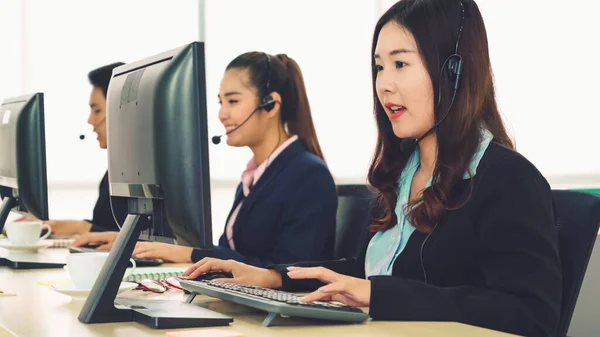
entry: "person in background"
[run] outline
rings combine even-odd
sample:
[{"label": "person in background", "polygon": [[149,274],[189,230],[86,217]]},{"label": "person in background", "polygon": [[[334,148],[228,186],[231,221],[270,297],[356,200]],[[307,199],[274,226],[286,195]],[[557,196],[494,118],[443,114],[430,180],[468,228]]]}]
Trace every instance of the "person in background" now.
[{"label": "person in background", "polygon": [[[372,84],[378,139],[368,178],[370,184],[379,191],[379,206],[370,226],[371,235],[360,257],[347,260],[276,265],[265,269],[234,261],[205,258],[183,273],[191,279],[211,270],[230,272],[234,277],[215,280],[293,291],[313,291],[303,297],[303,301],[334,300],[358,307],[368,307],[372,320],[427,321],[454,321],[524,336],[551,336],[556,333],[561,309],[562,281],[551,189],[544,177],[527,159],[515,151],[497,108],[485,26],[477,4],[471,0],[402,0],[391,7],[376,24],[372,46]],[[333,61],[341,55],[328,55]]]},{"label": "person in background", "polygon": [[[100,181],[98,198],[94,207],[92,220],[49,220],[44,222],[51,226],[53,234],[58,235],[71,235],[84,234],[90,232],[112,231],[119,230],[119,226],[117,222],[122,223],[127,215],[126,205],[118,202],[113,202],[114,212],[114,216],[111,210],[108,180],[108,172],[106,172]],[[113,69],[125,64],[121,62],[111,63],[91,71],[87,76],[92,87],[89,100],[90,113],[87,122],[93,127],[93,131],[97,136],[98,143],[101,149],[107,149],[106,126],[106,100],[108,87],[112,76]],[[17,221],[32,220],[32,218],[26,216]]]},{"label": "person in background", "polygon": [[[273,56],[260,52],[249,52],[236,57],[227,67],[222,80],[218,97],[221,105],[219,117],[227,133],[227,145],[239,147],[249,147],[253,155],[242,175],[223,234],[214,249],[206,250],[155,242],[138,242],[132,255],[142,258],[151,258],[174,262],[192,262],[208,256],[234,260],[257,266],[265,266],[277,263],[290,263],[305,260],[325,260],[333,258],[337,205],[337,194],[334,180],[325,163],[315,130],[301,70],[294,60],[283,54]],[[102,244],[109,247],[117,237],[117,232],[93,233],[79,237],[72,245]]]}]

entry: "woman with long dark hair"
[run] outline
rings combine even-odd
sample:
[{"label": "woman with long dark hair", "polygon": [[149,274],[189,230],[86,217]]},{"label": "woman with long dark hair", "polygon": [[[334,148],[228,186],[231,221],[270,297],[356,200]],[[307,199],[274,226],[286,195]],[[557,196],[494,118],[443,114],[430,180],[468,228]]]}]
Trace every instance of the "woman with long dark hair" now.
[{"label": "woman with long dark hair", "polygon": [[370,226],[371,235],[362,255],[355,259],[329,262],[304,263],[261,269],[234,262],[206,258],[185,272],[192,278],[209,270],[229,270],[234,278],[222,280],[292,291],[316,290],[304,297],[305,301],[333,299],[354,306],[369,306],[373,320],[455,321],[526,336],[548,336],[554,334],[558,324],[561,300],[561,275],[551,191],[545,179],[529,161],[515,151],[504,127],[497,108],[485,26],[477,5],[472,0],[402,0],[389,9],[377,23],[372,44],[373,92],[375,117],[378,129],[378,141],[369,174],[369,183],[379,191],[379,209]]}]

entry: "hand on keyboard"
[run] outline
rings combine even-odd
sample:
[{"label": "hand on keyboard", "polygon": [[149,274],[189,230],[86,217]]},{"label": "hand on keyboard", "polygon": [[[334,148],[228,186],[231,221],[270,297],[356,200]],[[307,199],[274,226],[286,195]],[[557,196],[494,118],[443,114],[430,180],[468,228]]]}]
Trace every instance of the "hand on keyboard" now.
[{"label": "hand on keyboard", "polygon": [[132,255],[141,258],[160,259],[166,261],[176,263],[191,263],[191,257],[193,248],[189,247],[170,244],[159,242],[137,242]]},{"label": "hand on keyboard", "polygon": [[73,243],[73,247],[79,247],[87,245],[91,245],[98,246],[97,249],[102,250],[110,250],[117,238],[119,232],[91,232],[82,235],[76,239]]},{"label": "hand on keyboard", "polygon": [[286,317],[303,317],[337,321],[354,322],[363,322],[369,318],[369,315],[360,309],[337,302],[331,301],[314,301],[307,303],[300,301],[300,297],[295,294],[283,291],[248,285],[237,284],[215,280],[181,280],[180,283],[184,289],[192,293],[205,295],[244,305],[271,313],[263,322],[263,326],[270,326],[276,314]]},{"label": "hand on keyboard", "polygon": [[369,306],[370,300],[371,282],[368,280],[348,276],[336,273],[328,269],[321,267],[311,267],[307,268],[293,267],[289,267],[288,276],[293,279],[317,279],[328,284],[315,291],[299,299],[301,302],[326,301],[337,301],[355,307],[364,307]]},{"label": "hand on keyboard", "polygon": [[267,288],[280,288],[282,283],[280,275],[276,271],[255,267],[231,260],[223,260],[212,258],[204,258],[185,271],[183,275],[190,279],[195,279],[202,274],[211,271],[220,271],[232,273],[233,277],[221,281],[231,283],[251,285]]},{"label": "hand on keyboard", "polygon": [[314,307],[337,308],[347,308],[351,311],[356,311],[350,309],[349,306],[343,303],[332,301],[313,301],[309,303],[302,301],[300,296],[292,293],[260,287],[227,283],[214,280],[206,280],[207,283],[212,286],[244,294],[256,296],[274,301],[290,304],[311,306]]}]

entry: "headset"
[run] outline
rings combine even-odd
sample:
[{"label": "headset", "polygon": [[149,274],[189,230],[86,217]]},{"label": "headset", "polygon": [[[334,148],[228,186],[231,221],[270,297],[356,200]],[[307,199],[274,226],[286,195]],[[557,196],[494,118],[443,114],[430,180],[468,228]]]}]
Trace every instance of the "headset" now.
[{"label": "headset", "polygon": [[266,93],[261,99],[260,103],[254,111],[240,124],[236,127],[229,131],[224,134],[212,137],[212,142],[216,145],[221,142],[221,137],[235,131],[245,124],[257,111],[261,110],[265,110],[268,112],[272,110],[277,102],[272,97],[269,92],[271,72],[271,58],[267,53],[263,53],[266,59],[267,65],[267,80],[264,87],[264,90]]},{"label": "headset", "polygon": [[[459,84],[463,68],[463,57],[458,53],[459,45],[464,25],[465,13],[463,2],[460,0],[461,12],[461,21],[456,43],[454,54],[450,55],[445,61],[441,69],[440,82],[445,68],[447,67],[448,75],[453,83],[454,91],[450,106],[445,114],[439,122],[434,125],[425,135],[414,142],[414,147],[422,139],[437,127],[446,117],[450,111],[456,97],[459,88]],[[432,231],[427,236],[422,243],[420,251],[420,260],[425,284],[428,284],[428,280],[426,271],[423,260],[423,253],[425,245],[429,238],[437,228],[438,224],[436,223]],[[439,106],[441,99],[441,82],[438,94],[438,99],[437,103]]]},{"label": "headset", "polygon": [[444,70],[447,70],[449,78],[453,85],[454,92],[449,106],[446,112],[438,122],[419,138],[408,138],[402,139],[400,146],[402,152],[407,153],[412,153],[418,144],[422,140],[439,127],[439,126],[447,117],[454,103],[458,91],[464,63],[462,56],[458,52],[459,46],[464,24],[465,13],[462,1],[460,2],[462,15],[456,43],[454,53],[449,56],[444,62],[440,71],[440,80],[436,108],[439,108],[441,102],[442,82],[442,77],[444,74]]},{"label": "headset", "polygon": [[267,111],[267,112],[271,111],[274,107],[276,102],[270,94],[269,92],[271,72],[271,60],[270,56],[266,53],[264,53],[265,57],[267,61],[267,80],[265,85],[264,88],[266,94],[261,98],[261,103],[258,107],[258,109],[263,109]]}]

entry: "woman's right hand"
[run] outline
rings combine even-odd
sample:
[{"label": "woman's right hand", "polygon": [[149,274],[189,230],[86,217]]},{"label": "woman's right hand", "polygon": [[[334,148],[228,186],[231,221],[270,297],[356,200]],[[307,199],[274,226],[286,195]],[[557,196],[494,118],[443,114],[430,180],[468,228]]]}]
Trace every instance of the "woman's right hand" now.
[{"label": "woman's right hand", "polygon": [[99,246],[95,249],[102,250],[110,250],[112,247],[118,236],[119,232],[93,232],[91,233],[86,233],[78,237],[72,244],[72,246],[77,247],[86,245],[90,245]]},{"label": "woman's right hand", "polygon": [[217,271],[230,272],[234,278],[215,279],[215,281],[252,285],[267,288],[282,288],[282,280],[281,276],[277,271],[255,267],[233,260],[223,260],[212,258],[204,258],[189,268],[184,272],[183,276],[189,279],[194,279],[204,273],[211,271]]}]

